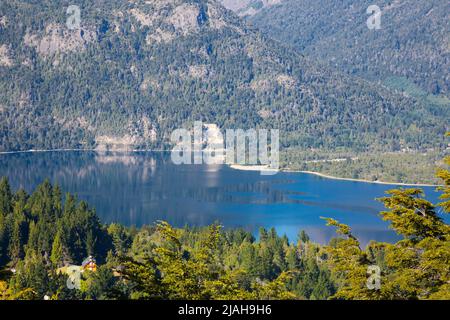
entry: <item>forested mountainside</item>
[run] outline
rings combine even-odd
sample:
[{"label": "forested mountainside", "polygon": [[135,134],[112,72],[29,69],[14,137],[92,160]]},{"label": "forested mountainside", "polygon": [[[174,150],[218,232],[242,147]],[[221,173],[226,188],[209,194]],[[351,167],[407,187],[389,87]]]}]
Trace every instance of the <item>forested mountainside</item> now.
[{"label": "forested mountainside", "polygon": [[190,124],[195,120],[218,124],[221,128],[238,128],[261,127],[281,129],[282,147],[334,148],[343,147],[355,150],[399,150],[403,148],[422,149],[429,147],[443,147],[443,137],[449,118],[445,109],[427,105],[418,99],[395,93],[378,85],[341,74],[302,56],[246,26],[239,17],[215,1],[193,0],[125,1],[79,0],[77,4],[81,10],[81,29],[69,30],[66,25],[68,1],[39,1],[9,0],[0,3],[0,151],[38,148],[132,147],[137,148],[160,147],[166,145],[173,129]]},{"label": "forested mountainside", "polygon": [[[301,53],[316,58],[341,71],[377,82],[419,98],[429,104],[446,106],[448,111],[450,104],[450,39],[449,35],[450,25],[450,15],[449,2],[445,0],[381,0],[376,2],[368,0],[344,0],[340,1],[326,0],[282,0],[281,4],[264,9],[249,17],[249,22],[271,37],[294,46]],[[382,12],[380,30],[370,30],[367,26],[367,19],[371,16],[366,11],[370,5],[378,5]]]}]

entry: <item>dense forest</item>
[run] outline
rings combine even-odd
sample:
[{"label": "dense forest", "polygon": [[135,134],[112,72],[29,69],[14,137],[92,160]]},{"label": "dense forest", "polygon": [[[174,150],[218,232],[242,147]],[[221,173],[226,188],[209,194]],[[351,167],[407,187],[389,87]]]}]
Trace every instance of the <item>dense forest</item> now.
[{"label": "dense forest", "polygon": [[[4,269],[0,283],[0,296],[4,299],[42,299],[46,295],[54,299],[220,299],[228,298],[253,299],[285,299],[298,297],[324,299],[336,291],[328,269],[317,262],[316,256],[321,247],[310,242],[307,234],[300,231],[298,243],[290,243],[285,236],[281,237],[273,230],[260,229],[258,242],[251,233],[241,229],[223,230],[219,224],[208,227],[176,229],[164,222],[138,229],[125,227],[118,224],[101,225],[95,213],[86,203],[78,201],[68,193],[63,202],[60,189],[46,181],[38,187],[32,195],[27,195],[22,189],[12,194],[7,179],[2,179],[0,185],[0,264]],[[67,285],[67,276],[62,270],[70,264],[79,265],[89,256],[94,256],[99,266],[96,272],[85,271],[80,290],[68,290]],[[300,278],[298,270],[303,272]]]},{"label": "dense forest", "polygon": [[441,183],[440,179],[434,175],[436,168],[444,164],[442,160],[445,155],[449,151],[441,152],[430,151],[422,153],[410,152],[368,153],[355,153],[348,149],[336,150],[332,152],[323,150],[310,150],[286,149],[281,154],[281,161],[283,169],[290,170],[315,172],[335,177],[351,179],[357,179],[376,182],[419,184],[430,184],[437,185]]},{"label": "dense forest", "polygon": [[[278,235],[275,230],[260,229],[258,239],[243,229],[224,229],[218,224],[200,228],[187,227],[180,229],[161,221],[152,226],[145,226],[141,228],[127,227],[118,224],[102,225],[90,205],[69,194],[63,198],[61,189],[45,180],[30,196],[21,189],[13,193],[6,178],[0,181],[0,299],[130,299],[450,299],[450,225],[443,221],[444,214],[450,212],[450,171],[441,168],[437,174],[445,186],[440,187],[442,203],[434,204],[428,202],[419,188],[388,190],[386,197],[379,199],[387,208],[380,214],[403,239],[394,244],[372,242],[363,248],[348,226],[330,218],[324,218],[329,226],[336,227],[338,236],[325,245],[313,243],[304,231],[300,231],[296,242]],[[96,270],[86,269],[81,275],[79,287],[68,287],[67,266],[79,265],[89,256],[95,257]],[[381,285],[373,288],[368,272],[373,266],[379,268]],[[444,162],[450,166],[449,156]]]},{"label": "dense forest", "polygon": [[442,149],[445,145],[442,137],[447,128],[448,110],[442,107],[431,106],[419,99],[406,96],[383,87],[333,70],[297,53],[292,49],[268,38],[246,25],[237,15],[211,0],[129,1],[77,0],[81,17],[79,29],[71,30],[66,27],[68,1],[36,1],[12,0],[0,2],[0,151],[7,151],[45,148],[157,148],[167,146],[171,132],[176,128],[190,125],[196,120],[216,124],[223,128],[280,128],[282,147],[335,149],[341,147],[357,151],[398,151],[408,147],[413,150]]},{"label": "dense forest", "polygon": [[[450,106],[450,80],[449,76],[450,58],[448,32],[450,26],[447,0],[404,0],[400,1],[388,0],[371,1],[367,0],[344,0],[340,1],[326,0],[282,0],[276,5],[258,11],[253,15],[248,17],[250,23],[269,36],[282,42],[291,45],[304,55],[313,57],[340,71],[382,84],[411,96],[415,96],[429,104]],[[377,5],[381,11],[380,30],[369,30],[366,23],[370,15],[366,10],[372,5]]]},{"label": "dense forest", "polygon": [[[399,1],[385,0],[376,2],[347,0],[343,1],[323,0],[250,0],[244,1],[220,0],[226,7],[245,17],[246,21],[266,35],[294,48],[299,53],[324,64],[338,71],[367,80],[409,97],[413,97],[434,110],[440,110],[448,116],[450,109],[449,79],[450,57],[447,31],[450,27],[448,16],[448,1],[443,0],[421,1],[411,0]],[[423,152],[411,150],[400,153],[393,150],[405,149],[396,147],[388,152],[356,152],[350,148],[343,146],[331,150],[315,148],[285,148],[283,166],[293,170],[307,170],[344,178],[353,178],[374,181],[413,183],[431,183],[435,184],[439,181],[432,174],[440,156],[436,154],[436,150]],[[366,10],[372,5],[377,5],[381,11],[380,30],[371,30],[366,26],[370,15]],[[346,161],[327,161],[325,160],[346,159]]]}]

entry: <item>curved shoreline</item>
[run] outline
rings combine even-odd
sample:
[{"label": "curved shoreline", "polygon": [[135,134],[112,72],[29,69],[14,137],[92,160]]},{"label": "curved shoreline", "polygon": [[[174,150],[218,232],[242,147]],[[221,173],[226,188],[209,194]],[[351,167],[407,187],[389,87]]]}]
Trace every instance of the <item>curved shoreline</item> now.
[{"label": "curved shoreline", "polygon": [[439,187],[443,185],[425,184],[419,184],[399,183],[391,182],[375,181],[371,181],[362,179],[344,178],[337,177],[324,174],[318,172],[308,171],[300,171],[286,170],[286,172],[296,172],[309,174],[314,175],[328,179],[337,180],[349,181],[367,183],[375,184],[390,185],[398,186],[425,187]]},{"label": "curved shoreline", "polygon": [[[338,180],[356,182],[373,184],[377,184],[397,186],[421,187],[440,187],[443,185],[425,184],[419,184],[399,183],[391,182],[375,181],[371,181],[362,179],[344,178],[337,177],[325,174],[319,172],[309,171],[305,171],[286,169],[280,169],[280,172],[301,173],[313,175],[332,180]],[[269,170],[266,166],[257,166],[235,165],[230,165],[229,167],[235,170],[248,171],[264,171]]]},{"label": "curved shoreline", "polygon": [[[420,184],[398,183],[393,182],[373,181],[366,180],[362,179],[344,178],[329,175],[318,172],[310,171],[305,171],[286,169],[281,169],[278,171],[282,172],[301,173],[313,175],[332,180],[338,180],[356,182],[397,186],[422,187],[440,187],[444,185],[426,184]],[[31,150],[17,151],[6,151],[0,152],[0,155],[12,154],[50,152],[65,152],[70,151],[91,152],[93,151],[101,153],[104,152],[170,152],[170,150],[110,150],[88,149],[29,149]],[[273,171],[273,169],[270,169],[265,166],[251,165],[241,165],[235,164],[233,165],[227,165],[231,168],[235,170],[246,171]]]}]

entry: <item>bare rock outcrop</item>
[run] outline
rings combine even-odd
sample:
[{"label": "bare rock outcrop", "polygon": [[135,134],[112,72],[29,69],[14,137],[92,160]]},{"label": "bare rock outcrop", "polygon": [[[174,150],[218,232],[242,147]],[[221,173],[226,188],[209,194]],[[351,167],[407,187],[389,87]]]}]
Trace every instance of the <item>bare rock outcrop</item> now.
[{"label": "bare rock outcrop", "polygon": [[13,65],[13,61],[10,55],[9,49],[7,45],[3,44],[4,45],[0,45],[0,66],[10,67]]},{"label": "bare rock outcrop", "polygon": [[24,36],[24,44],[28,46],[36,48],[37,52],[44,57],[61,53],[66,53],[84,50],[88,44],[96,40],[97,36],[95,31],[85,28],[74,30],[70,30],[64,26],[57,24],[50,24],[46,27],[44,35],[40,35],[28,33]]}]

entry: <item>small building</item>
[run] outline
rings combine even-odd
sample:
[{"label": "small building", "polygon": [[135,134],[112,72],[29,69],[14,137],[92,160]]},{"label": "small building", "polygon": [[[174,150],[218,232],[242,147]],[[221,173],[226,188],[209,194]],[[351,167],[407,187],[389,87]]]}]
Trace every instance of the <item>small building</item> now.
[{"label": "small building", "polygon": [[97,269],[96,260],[91,256],[90,256],[85,260],[83,261],[82,266],[81,265],[83,271],[85,271],[87,270],[95,272]]}]

